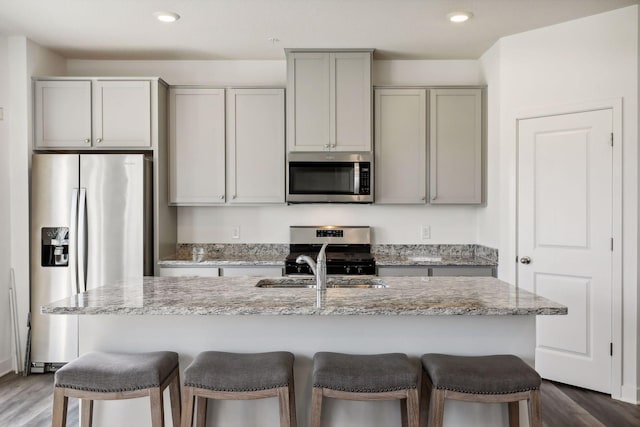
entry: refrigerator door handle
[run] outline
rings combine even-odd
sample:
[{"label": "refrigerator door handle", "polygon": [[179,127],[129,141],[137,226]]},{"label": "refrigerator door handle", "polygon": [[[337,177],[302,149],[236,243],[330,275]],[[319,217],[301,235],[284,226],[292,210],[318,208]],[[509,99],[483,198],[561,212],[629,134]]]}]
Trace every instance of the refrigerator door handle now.
[{"label": "refrigerator door handle", "polygon": [[87,288],[86,285],[87,249],[86,244],[87,240],[86,213],[86,188],[81,188],[80,193],[78,210],[78,240],[77,249],[78,255],[78,283],[80,292],[86,292]]},{"label": "refrigerator door handle", "polygon": [[69,264],[71,267],[70,277],[71,293],[74,295],[79,293],[78,282],[78,266],[77,262],[78,256],[78,249],[77,245],[78,241],[77,237],[78,233],[77,227],[78,225],[78,188],[72,189],[70,215],[70,223],[69,238],[70,242],[69,249]]}]

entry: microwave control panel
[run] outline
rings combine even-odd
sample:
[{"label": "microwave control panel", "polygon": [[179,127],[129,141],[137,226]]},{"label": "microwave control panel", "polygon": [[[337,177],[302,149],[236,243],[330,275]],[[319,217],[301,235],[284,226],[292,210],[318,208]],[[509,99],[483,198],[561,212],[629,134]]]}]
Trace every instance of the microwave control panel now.
[{"label": "microwave control panel", "polygon": [[367,195],[371,194],[370,189],[370,164],[366,163],[361,166],[360,173],[360,194],[364,194]]}]

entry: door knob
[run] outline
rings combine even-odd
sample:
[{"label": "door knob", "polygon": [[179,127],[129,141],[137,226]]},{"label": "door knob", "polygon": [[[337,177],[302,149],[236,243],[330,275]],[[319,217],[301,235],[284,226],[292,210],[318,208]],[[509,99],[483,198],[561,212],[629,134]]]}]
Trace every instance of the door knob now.
[{"label": "door knob", "polygon": [[520,262],[523,264],[530,264],[531,262],[531,258],[526,256],[520,258]]}]

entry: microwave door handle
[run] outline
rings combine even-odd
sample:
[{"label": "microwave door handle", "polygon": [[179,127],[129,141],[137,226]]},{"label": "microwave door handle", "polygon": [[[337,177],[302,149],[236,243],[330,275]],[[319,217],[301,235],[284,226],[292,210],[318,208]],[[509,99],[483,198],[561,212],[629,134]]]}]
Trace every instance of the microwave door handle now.
[{"label": "microwave door handle", "polygon": [[359,162],[355,162],[354,165],[354,194],[360,194],[360,166]]}]

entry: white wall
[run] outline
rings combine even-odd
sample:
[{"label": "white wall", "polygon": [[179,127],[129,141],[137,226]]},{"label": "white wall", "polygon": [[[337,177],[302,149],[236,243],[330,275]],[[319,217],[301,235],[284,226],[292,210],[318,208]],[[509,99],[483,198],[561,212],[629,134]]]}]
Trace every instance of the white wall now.
[{"label": "white wall", "polygon": [[15,271],[21,340],[21,348],[25,349],[27,314],[29,310],[29,186],[30,151],[32,144],[32,109],[31,77],[39,75],[64,75],[66,68],[65,60],[21,36],[13,36],[8,39],[9,86],[10,84],[9,98],[11,114],[10,124],[9,173],[10,196],[9,197],[11,233],[10,253],[11,265]]},{"label": "white wall", "polygon": [[[288,243],[288,225],[336,224],[345,225],[369,225],[374,227],[374,238],[377,243],[476,243],[476,215],[484,207],[452,207],[400,206],[306,205],[301,206],[247,207],[184,207],[178,209],[178,241],[185,243],[217,242],[222,243]],[[204,84],[222,86],[286,86],[286,62],[282,61],[123,61],[69,60],[67,64],[68,74],[82,76],[159,76],[172,85]],[[477,85],[482,83],[478,62],[474,60],[464,61],[373,61],[373,85]],[[422,224],[431,226],[432,239],[425,241],[420,239],[420,228]],[[241,238],[236,240],[231,239],[232,229],[235,225],[241,227]]]},{"label": "white wall", "polygon": [[[13,342],[11,329],[9,297],[8,290],[9,286],[10,254],[10,248],[8,244],[0,245],[0,376],[12,368]],[[3,110],[3,118],[0,122],[0,147],[9,147],[9,122],[10,118],[9,99],[8,39],[0,34],[0,106]],[[5,202],[9,200],[9,156],[0,156],[0,197],[5,203],[0,204],[0,228],[4,231],[6,243],[11,238],[11,230],[9,204]]]},{"label": "white wall", "polygon": [[[492,230],[498,230],[500,258],[499,278],[515,283],[515,264],[508,261],[515,259],[515,220],[516,216],[515,163],[516,119],[519,113],[529,109],[548,108],[615,98],[623,98],[623,130],[616,140],[623,145],[623,210],[622,214],[623,238],[623,374],[621,390],[613,391],[625,400],[638,402],[638,321],[637,317],[638,299],[638,121],[638,5],[504,38],[483,56],[481,63],[484,73],[492,86],[492,93],[497,92],[499,103],[490,110],[490,130],[494,133],[491,144],[497,144],[500,180],[490,179],[489,195],[499,197],[498,215],[479,218],[479,224]],[[492,241],[491,236],[480,236],[480,243]]]}]

